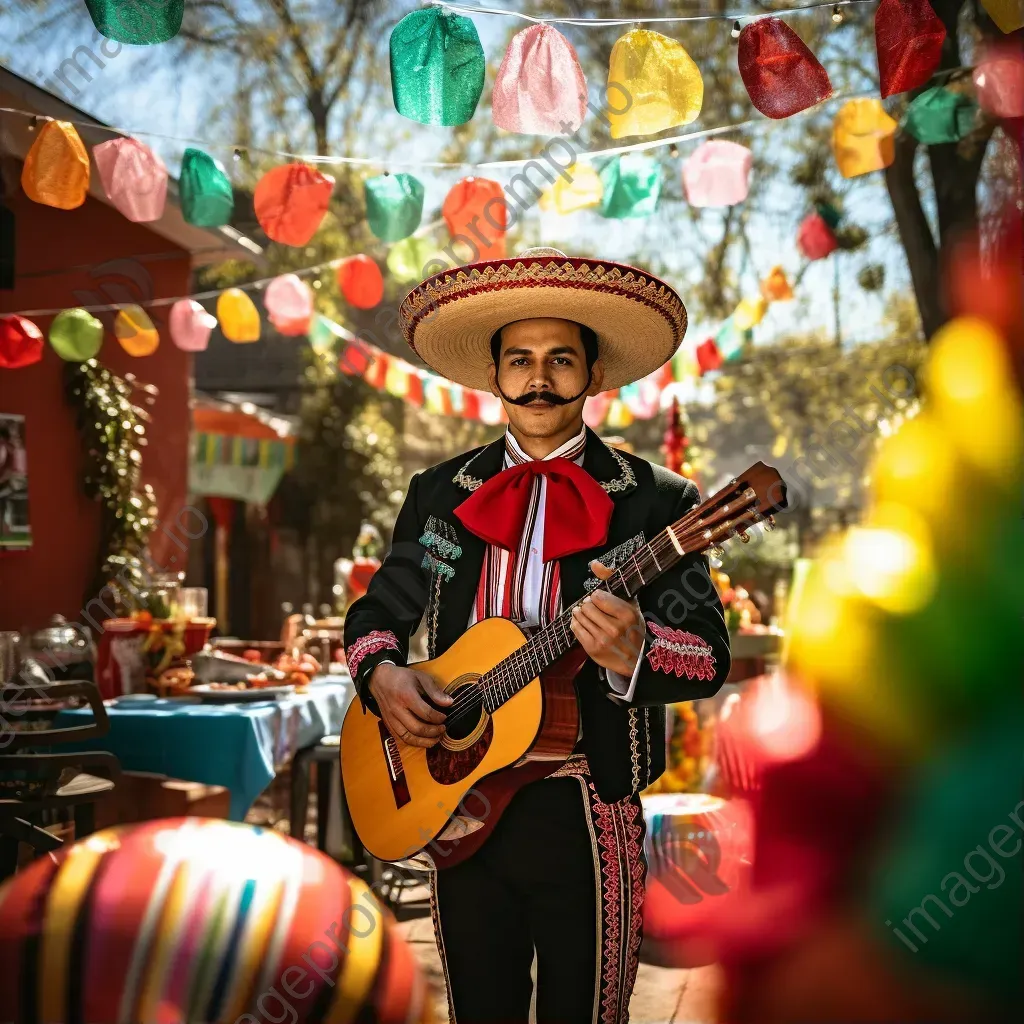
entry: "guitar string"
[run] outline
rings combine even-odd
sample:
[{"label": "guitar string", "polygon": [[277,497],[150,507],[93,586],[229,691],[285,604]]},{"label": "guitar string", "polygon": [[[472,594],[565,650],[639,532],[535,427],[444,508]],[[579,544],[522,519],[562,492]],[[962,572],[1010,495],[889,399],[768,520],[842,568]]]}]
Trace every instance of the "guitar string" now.
[{"label": "guitar string", "polygon": [[[477,713],[489,694],[500,691],[507,701],[542,670],[536,663],[535,654],[543,654],[543,644],[548,644],[548,653],[553,653],[552,638],[568,644],[567,651],[577,641],[569,626],[572,611],[582,600],[573,604],[549,624],[468,687],[468,692],[458,698],[446,714],[446,723],[454,722],[469,712]],[[696,546],[688,555],[723,541],[739,522],[737,532],[752,527],[758,522],[756,506],[748,499],[740,509],[729,507],[744,497],[749,487],[737,495],[735,483],[731,483],[671,525],[680,547]],[[619,567],[600,587],[613,593],[613,587],[621,584],[629,595],[633,583],[638,581],[641,587],[647,583],[637,557],[652,558],[658,574],[674,565],[681,557],[666,528],[630,558],[632,566]],[[670,556],[663,568],[658,554]],[[745,516],[751,516],[753,522],[742,522]],[[722,503],[722,498],[731,494],[731,499]],[[700,528],[695,533],[692,528],[695,524]]]},{"label": "guitar string", "polygon": [[[569,628],[572,609],[582,602],[578,601],[535,635],[468,687],[471,691],[459,697],[446,714],[446,724],[456,721],[471,711],[477,713],[489,694],[511,686],[515,688],[504,699],[509,699],[539,673],[534,663],[534,655],[545,642],[549,645],[556,629],[561,632],[560,641],[571,646],[577,641]],[[719,542],[725,538],[706,538],[708,530],[717,533],[733,529],[728,519],[752,513],[749,503],[739,510],[730,509],[731,501],[719,508],[715,508],[720,495],[735,489],[730,485],[672,525],[672,530],[682,532],[684,525],[691,526],[699,517],[694,514],[699,511],[710,520],[716,516],[724,519],[718,523],[702,521],[696,535],[688,532],[677,538],[682,547],[699,540],[706,540],[706,547]],[[664,568],[669,568],[681,558],[666,529],[631,557],[632,566],[619,567],[600,587],[612,593],[613,585],[622,584],[628,595],[634,581],[646,586],[647,581],[638,562],[639,556],[651,557],[660,575],[661,560],[658,554],[672,556]]]},{"label": "guitar string", "polygon": [[[520,647],[509,655],[467,688],[467,692],[460,696],[446,714],[446,726],[470,713],[477,713],[490,694],[514,687],[505,699],[509,699],[527,683],[539,675],[534,663],[534,653],[543,653],[542,644],[549,644],[552,637],[571,646],[577,641],[569,626],[572,610],[582,602],[578,601]],[[621,567],[603,583],[601,588],[613,593],[613,585],[622,584],[628,594],[634,582],[639,582],[642,587],[647,582],[637,561],[639,555],[652,555],[655,569],[662,563],[658,556],[672,555],[671,559],[663,567],[667,570],[681,558],[665,530],[648,544],[631,557],[632,566]],[[684,548],[691,539],[689,533],[678,539]],[[706,526],[692,540],[702,539]]]}]

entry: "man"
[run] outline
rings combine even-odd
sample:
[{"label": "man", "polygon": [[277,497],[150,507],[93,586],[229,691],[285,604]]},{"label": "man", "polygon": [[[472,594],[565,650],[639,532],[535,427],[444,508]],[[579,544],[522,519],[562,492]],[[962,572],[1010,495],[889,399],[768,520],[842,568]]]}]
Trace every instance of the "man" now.
[{"label": "man", "polygon": [[511,618],[526,631],[551,622],[565,606],[588,594],[571,627],[588,659],[575,678],[582,727],[574,754],[549,777],[520,789],[479,851],[433,877],[434,924],[448,988],[450,1019],[464,1024],[525,1023],[530,1016],[532,962],[537,959],[536,1019],[542,1024],[625,1021],[638,963],[644,880],[644,822],[639,795],[665,768],[665,703],[712,696],[726,678],[730,663],[728,632],[704,558],[688,557],[628,602],[598,588],[614,567],[698,503],[695,485],[641,459],[610,449],[582,423],[584,399],[652,373],[674,353],[686,327],[685,309],[672,289],[641,271],[614,264],[568,258],[555,250],[542,249],[437,275],[413,290],[400,308],[409,345],[435,370],[469,388],[488,388],[501,398],[510,423],[505,438],[414,476],[395,527],[392,551],[346,619],[346,654],[361,700],[406,744],[428,747],[440,741],[450,700],[429,676],[405,665],[410,637],[425,614],[429,655],[436,658],[474,622],[495,615]]}]

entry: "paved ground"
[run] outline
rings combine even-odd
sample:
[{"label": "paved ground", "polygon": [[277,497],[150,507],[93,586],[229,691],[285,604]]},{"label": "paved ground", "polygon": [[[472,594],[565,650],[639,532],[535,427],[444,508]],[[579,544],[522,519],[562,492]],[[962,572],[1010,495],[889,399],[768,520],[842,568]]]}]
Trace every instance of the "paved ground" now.
[{"label": "paved ground", "polygon": [[[631,1021],[635,1024],[714,1024],[713,1004],[718,975],[714,967],[691,970],[668,969],[641,964],[631,1003]],[[424,968],[435,991],[435,1020],[447,1021],[447,1007],[444,991],[444,980],[434,939],[430,916],[417,916],[402,922],[399,926]]]}]

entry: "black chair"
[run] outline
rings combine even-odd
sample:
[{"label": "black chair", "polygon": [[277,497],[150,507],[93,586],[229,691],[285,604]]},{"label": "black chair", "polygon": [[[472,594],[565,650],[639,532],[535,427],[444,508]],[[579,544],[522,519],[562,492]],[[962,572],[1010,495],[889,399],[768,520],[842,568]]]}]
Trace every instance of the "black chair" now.
[{"label": "black chair", "polygon": [[[311,766],[316,764],[317,782],[317,848],[326,853],[328,816],[331,804],[332,779],[339,764],[340,735],[325,737],[315,745],[297,750],[291,765],[290,833],[293,838],[303,840],[308,812],[310,794]],[[364,863],[365,855],[354,829],[343,790],[339,784],[341,820],[352,857],[344,863],[353,868]]]},{"label": "black chair", "polygon": [[[14,873],[17,866],[19,842],[25,842],[40,853],[59,848],[62,842],[40,825],[65,819],[69,810],[74,819],[76,840],[94,831],[96,801],[115,788],[122,772],[115,755],[105,752],[52,753],[45,749],[57,744],[77,742],[102,736],[109,731],[109,718],[95,685],[81,680],[33,688],[35,699],[21,703],[5,701],[4,745],[0,750],[0,880]],[[58,710],[71,698],[85,698],[92,710],[93,721],[83,726],[55,729],[49,727]]]}]

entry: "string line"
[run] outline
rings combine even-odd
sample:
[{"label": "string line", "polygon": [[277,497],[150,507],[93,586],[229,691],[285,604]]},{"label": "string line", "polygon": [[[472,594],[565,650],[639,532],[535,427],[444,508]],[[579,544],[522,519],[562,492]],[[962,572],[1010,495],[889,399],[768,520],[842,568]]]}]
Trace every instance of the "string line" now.
[{"label": "string line", "polygon": [[468,15],[484,15],[509,17],[536,24],[561,24],[579,27],[625,26],[643,24],[661,24],[716,21],[740,21],[753,22],[768,17],[781,17],[804,14],[824,8],[837,8],[857,4],[875,3],[877,0],[825,0],[772,11],[752,13],[728,13],[653,17],[641,16],[630,18],[601,18],[539,17],[501,8],[480,7],[441,0],[428,0],[429,5]]},{"label": "string line", "polygon": [[[126,137],[143,137],[200,146],[207,150],[216,150],[246,152],[283,160],[322,165],[335,164],[368,167],[382,167],[412,170],[421,169],[443,170],[448,169],[493,169],[522,167],[544,158],[540,155],[511,159],[476,162],[464,161],[405,161],[382,157],[359,157],[290,152],[237,143],[221,143],[193,137],[168,135],[156,132],[104,125],[84,120],[71,120],[64,123]],[[878,93],[862,92],[838,94],[780,121],[762,116],[724,125],[682,133],[668,138],[655,139],[637,143],[575,153],[575,160],[583,162],[677,145],[708,137],[751,129],[775,126],[814,114],[829,105],[850,99],[875,97]],[[38,122],[57,121],[62,119],[17,108],[0,106],[0,113],[19,115]],[[552,136],[552,140],[573,138],[569,136]],[[849,0],[849,2],[868,2],[868,0]]]}]

